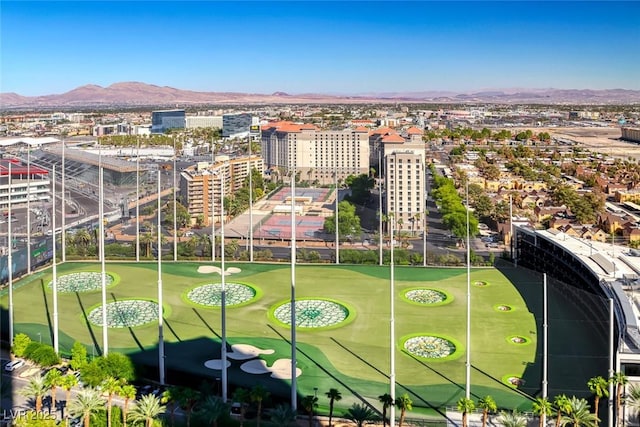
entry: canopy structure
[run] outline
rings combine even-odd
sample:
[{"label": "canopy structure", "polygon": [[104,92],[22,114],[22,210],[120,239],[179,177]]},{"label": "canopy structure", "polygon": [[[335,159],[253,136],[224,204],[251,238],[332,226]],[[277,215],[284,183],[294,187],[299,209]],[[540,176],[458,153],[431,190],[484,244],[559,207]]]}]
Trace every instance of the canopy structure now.
[{"label": "canopy structure", "polygon": [[21,143],[28,145],[32,147],[41,147],[39,146],[60,142],[60,139],[52,137],[43,137],[39,138],[29,137],[20,137],[18,138],[10,138],[0,139],[0,147],[4,147],[16,145]]}]

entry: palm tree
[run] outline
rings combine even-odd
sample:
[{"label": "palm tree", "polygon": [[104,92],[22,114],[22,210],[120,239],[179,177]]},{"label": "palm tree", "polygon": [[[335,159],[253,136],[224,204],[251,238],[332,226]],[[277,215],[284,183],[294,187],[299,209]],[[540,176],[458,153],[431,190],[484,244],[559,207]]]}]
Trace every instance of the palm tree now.
[{"label": "palm tree", "polygon": [[521,414],[516,410],[511,411],[513,412],[508,412],[502,411],[499,420],[503,427],[527,427],[527,419]]},{"label": "palm tree", "polygon": [[122,415],[123,417],[123,426],[126,427],[128,414],[129,404],[130,401],[135,399],[136,395],[136,388],[132,385],[126,384],[122,386],[120,393],[124,400]]},{"label": "palm tree", "polygon": [[260,425],[262,408],[262,401],[269,397],[270,393],[260,384],[256,384],[251,390],[250,394],[251,396],[251,401],[256,402],[258,406],[257,413],[257,427],[261,426]]},{"label": "palm tree", "polygon": [[495,412],[497,409],[497,405],[494,399],[489,395],[488,395],[478,401],[478,407],[483,410],[482,415],[482,427],[486,427],[486,424],[488,420],[489,413]]},{"label": "palm tree", "polygon": [[120,392],[122,383],[121,381],[109,375],[102,383],[102,390],[107,393],[107,427],[111,427],[112,400],[114,395]]},{"label": "palm tree", "polygon": [[153,234],[150,232],[146,232],[140,236],[140,242],[145,248],[145,257],[150,257],[151,249],[151,245],[155,242],[155,238]]},{"label": "palm tree", "polygon": [[458,400],[457,405],[457,410],[462,412],[462,423],[463,427],[468,427],[468,413],[473,411],[475,408],[475,403],[470,398],[463,397]]},{"label": "palm tree", "polygon": [[157,417],[165,411],[165,406],[161,404],[160,399],[152,394],[145,395],[139,400],[137,405],[131,410],[131,419],[136,422],[144,422],[147,427],[151,427],[154,420]]},{"label": "palm tree", "polygon": [[610,380],[616,387],[616,415],[618,424],[622,422],[621,409],[622,399],[622,395],[624,388],[628,382],[628,379],[624,373],[620,372],[615,372]]},{"label": "palm tree", "polygon": [[597,427],[598,417],[589,411],[590,407],[588,403],[585,399],[579,399],[575,397],[569,399],[571,408],[569,413],[561,418],[561,426],[565,426],[569,425],[575,427]]},{"label": "palm tree", "polygon": [[378,396],[379,401],[383,404],[382,415],[383,427],[386,427],[387,419],[387,411],[390,406],[394,404],[394,401],[390,394],[386,393],[385,394]]},{"label": "palm tree", "polygon": [[401,410],[399,422],[399,427],[402,427],[407,410],[412,411],[412,401],[407,393],[404,394],[397,398],[395,404]]},{"label": "palm tree", "polygon": [[75,233],[74,238],[74,243],[82,249],[81,251],[82,255],[86,255],[87,248],[90,244],[92,239],[90,234],[86,229],[82,228]]},{"label": "palm tree", "polygon": [[291,425],[295,422],[296,418],[296,412],[292,410],[291,406],[287,404],[280,404],[274,408],[269,411],[271,422],[277,426],[287,427]]},{"label": "palm tree", "polygon": [[44,378],[39,375],[30,378],[30,379],[26,386],[22,388],[19,392],[22,396],[29,398],[33,398],[35,401],[35,409],[36,413],[40,413],[42,410],[42,402],[43,396],[45,396],[49,389],[46,385]]},{"label": "palm tree", "polygon": [[171,426],[173,427],[175,424],[175,410],[177,409],[179,398],[179,394],[181,390],[179,387],[172,387],[174,386],[168,388],[162,393],[161,398],[161,403],[169,406],[170,417],[171,421]]},{"label": "palm tree", "polygon": [[210,424],[214,427],[217,427],[218,421],[228,410],[227,404],[222,401],[223,400],[216,396],[208,396],[205,400],[200,407],[199,412],[201,416],[206,422]]},{"label": "palm tree", "polygon": [[629,408],[632,412],[637,414],[640,409],[640,387],[632,384],[629,389],[627,394],[627,398],[625,399],[625,403]]},{"label": "palm tree", "polygon": [[60,386],[64,389],[66,393],[65,400],[65,417],[68,417],[67,411],[66,409],[70,402],[71,394],[71,390],[78,384],[78,380],[75,375],[67,374],[61,378]]},{"label": "palm tree", "polygon": [[70,416],[81,416],[84,421],[84,427],[90,427],[90,420],[93,415],[104,407],[104,399],[100,396],[100,392],[94,389],[83,389],[78,392],[75,400],[71,402],[69,409]]},{"label": "palm tree", "polygon": [[244,388],[237,388],[233,395],[234,401],[240,403],[240,427],[243,427],[245,416],[247,404],[251,401],[251,395],[250,391]]},{"label": "palm tree", "polygon": [[190,427],[190,422],[194,407],[200,397],[200,393],[197,391],[190,388],[184,387],[179,391],[178,396],[178,401],[180,402],[180,406],[186,410],[187,414],[187,427]]},{"label": "palm tree", "polygon": [[532,404],[532,409],[533,413],[539,417],[539,427],[544,427],[543,423],[543,419],[544,419],[552,414],[552,405],[550,401],[546,398],[538,397]]},{"label": "palm tree", "polygon": [[596,376],[589,379],[587,384],[590,391],[595,394],[594,405],[594,414],[598,417],[600,398],[609,396],[608,388],[609,382],[604,377],[600,376]]},{"label": "palm tree", "polygon": [[553,404],[555,408],[556,414],[556,420],[555,427],[559,427],[563,413],[568,414],[571,409],[570,402],[567,396],[563,394],[555,396]]},{"label": "palm tree", "polygon": [[58,386],[60,386],[62,381],[62,375],[59,370],[54,368],[49,370],[45,375],[44,380],[45,386],[50,389],[51,399],[51,407],[54,407],[54,413],[56,409],[57,391]]},{"label": "palm tree", "polygon": [[377,416],[373,410],[367,406],[360,404],[354,403],[347,411],[344,415],[344,418],[349,420],[355,423],[357,427],[361,427],[365,424],[371,423],[377,420]]},{"label": "palm tree", "polygon": [[341,392],[334,388],[332,388],[327,392],[325,394],[329,399],[329,427],[333,426],[332,425],[332,418],[334,406],[334,401],[340,401],[342,398]]},{"label": "palm tree", "polygon": [[313,395],[306,395],[301,401],[301,405],[307,412],[309,416],[308,417],[309,427],[313,427],[313,422],[314,410],[318,405],[318,398]]}]

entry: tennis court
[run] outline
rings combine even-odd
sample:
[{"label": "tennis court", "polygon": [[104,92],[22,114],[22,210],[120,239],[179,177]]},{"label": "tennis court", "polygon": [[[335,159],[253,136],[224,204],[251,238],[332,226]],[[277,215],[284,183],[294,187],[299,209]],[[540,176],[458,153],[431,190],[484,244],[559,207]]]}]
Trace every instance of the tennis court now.
[{"label": "tennis court", "polygon": [[[277,239],[290,239],[292,234],[291,221],[291,215],[274,215],[269,218],[254,231],[254,238]],[[316,216],[296,216],[296,238],[300,240],[316,239],[320,240],[324,234],[323,227],[325,218]]]},{"label": "tennis court", "polygon": [[[296,197],[303,197],[310,198],[312,203],[316,203],[325,202],[333,190],[326,188],[296,188],[295,193]],[[291,196],[291,187],[284,187],[270,197],[269,200],[274,201],[284,201]]]}]

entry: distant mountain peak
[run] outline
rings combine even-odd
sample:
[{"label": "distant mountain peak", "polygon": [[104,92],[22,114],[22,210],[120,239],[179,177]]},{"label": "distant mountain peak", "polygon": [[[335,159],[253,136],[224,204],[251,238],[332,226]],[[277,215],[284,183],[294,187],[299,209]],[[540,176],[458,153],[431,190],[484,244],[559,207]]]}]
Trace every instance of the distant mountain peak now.
[{"label": "distant mountain peak", "polygon": [[288,93],[280,91],[279,91],[272,93],[272,96],[281,97],[289,97],[290,95]]}]

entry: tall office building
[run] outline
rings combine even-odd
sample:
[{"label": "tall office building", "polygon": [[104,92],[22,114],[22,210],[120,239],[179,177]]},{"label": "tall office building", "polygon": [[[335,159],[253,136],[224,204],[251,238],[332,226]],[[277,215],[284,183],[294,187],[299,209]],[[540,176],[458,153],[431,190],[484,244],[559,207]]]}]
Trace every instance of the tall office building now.
[{"label": "tall office building", "polygon": [[390,130],[371,134],[371,141],[379,144],[380,152],[383,156],[383,171],[385,182],[385,215],[394,217],[394,226],[396,230],[420,233],[423,229],[422,219],[425,212],[425,196],[426,192],[425,177],[425,149],[421,130],[411,127],[402,136]]},{"label": "tall office building", "polygon": [[252,115],[247,113],[240,113],[236,114],[226,114],[222,116],[222,136],[226,138],[233,138],[235,137],[240,138],[247,137],[249,134],[251,125],[256,124]]},{"label": "tall office building", "polygon": [[275,122],[262,126],[262,136],[261,145],[265,166],[271,172],[285,178],[294,164],[300,180],[321,185],[333,184],[335,178],[333,174],[337,173],[338,180],[343,180],[350,175],[369,174],[369,149],[368,136],[369,130],[363,127],[359,127],[354,130],[322,131],[310,124],[297,124],[290,122]]},{"label": "tall office building", "polygon": [[180,129],[184,129],[186,125],[185,116],[185,110],[162,110],[160,111],[152,111],[152,122],[151,133],[164,133],[166,130],[175,128]]}]

